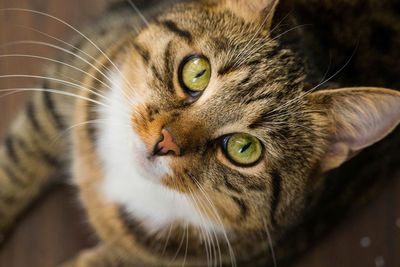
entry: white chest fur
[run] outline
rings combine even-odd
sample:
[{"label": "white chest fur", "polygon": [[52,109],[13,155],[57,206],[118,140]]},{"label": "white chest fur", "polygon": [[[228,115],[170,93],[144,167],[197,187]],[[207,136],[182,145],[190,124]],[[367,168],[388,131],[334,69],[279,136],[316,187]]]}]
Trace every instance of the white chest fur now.
[{"label": "white chest fur", "polygon": [[100,114],[99,133],[97,150],[104,170],[104,179],[101,189],[106,197],[111,201],[124,206],[136,219],[140,219],[149,230],[157,230],[173,223],[180,222],[184,225],[188,223],[196,226],[215,229],[215,224],[201,216],[189,197],[181,193],[171,190],[160,183],[161,177],[170,172],[168,164],[168,158],[164,157],[151,162],[147,158],[147,152],[143,143],[133,130],[130,123],[130,116],[134,108],[138,103],[132,103],[121,92],[120,79],[114,74],[113,88],[107,96],[109,100],[106,107],[101,107]]}]

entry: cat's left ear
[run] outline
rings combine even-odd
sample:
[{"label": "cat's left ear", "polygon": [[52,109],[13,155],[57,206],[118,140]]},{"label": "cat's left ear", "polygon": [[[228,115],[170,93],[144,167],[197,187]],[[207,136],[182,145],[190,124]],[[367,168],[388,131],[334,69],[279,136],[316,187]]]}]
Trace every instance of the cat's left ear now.
[{"label": "cat's left ear", "polygon": [[400,122],[400,92],[392,90],[379,88],[369,88],[361,87],[359,88],[347,88],[331,90],[324,90],[313,93],[308,96],[311,103],[315,105],[317,109],[321,109],[326,111],[329,128],[327,139],[328,145],[320,164],[322,172],[326,172],[339,166],[353,155],[363,149],[381,140],[398,126]]},{"label": "cat's left ear", "polygon": [[246,20],[257,21],[264,23],[266,29],[270,29],[274,15],[277,7],[279,3],[279,0],[222,0],[223,5],[228,8],[236,14],[246,19]]}]

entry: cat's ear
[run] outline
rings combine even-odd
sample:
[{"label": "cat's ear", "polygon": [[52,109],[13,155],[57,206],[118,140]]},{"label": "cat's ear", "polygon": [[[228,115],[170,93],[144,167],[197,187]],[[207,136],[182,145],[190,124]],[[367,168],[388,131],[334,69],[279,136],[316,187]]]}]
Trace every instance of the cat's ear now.
[{"label": "cat's ear", "polygon": [[274,15],[277,7],[279,3],[279,0],[223,0],[223,5],[231,10],[236,14],[248,20],[264,22],[265,28],[270,29]]},{"label": "cat's ear", "polygon": [[331,90],[326,90],[313,93],[309,95],[311,101],[319,107],[327,111],[330,126],[330,130],[328,134],[328,147],[326,153],[321,162],[321,169],[324,173],[339,166],[356,153],[380,140],[393,131],[400,122],[400,92],[392,90],[379,88],[362,88],[347,88]]}]

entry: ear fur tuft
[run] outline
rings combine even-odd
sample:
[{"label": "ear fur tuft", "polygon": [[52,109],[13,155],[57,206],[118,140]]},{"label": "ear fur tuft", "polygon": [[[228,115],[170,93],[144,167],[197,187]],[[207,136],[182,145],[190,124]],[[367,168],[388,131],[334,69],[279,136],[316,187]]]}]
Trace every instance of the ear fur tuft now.
[{"label": "ear fur tuft", "polygon": [[231,10],[236,14],[248,20],[254,21],[258,21],[265,24],[265,28],[270,29],[276,9],[279,3],[279,0],[223,0],[223,5]]}]

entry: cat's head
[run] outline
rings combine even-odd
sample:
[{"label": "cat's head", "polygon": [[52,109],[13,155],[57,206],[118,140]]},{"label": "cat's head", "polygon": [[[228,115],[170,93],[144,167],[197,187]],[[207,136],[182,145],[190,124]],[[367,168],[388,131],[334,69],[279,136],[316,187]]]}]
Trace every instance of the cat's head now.
[{"label": "cat's head", "polygon": [[132,163],[141,177],[189,199],[194,207],[205,217],[228,228],[255,229],[287,225],[301,213],[306,195],[313,183],[314,175],[323,173],[340,165],[352,154],[381,139],[397,126],[400,119],[400,94],[390,90],[361,88],[329,90],[310,93],[305,93],[305,75],[302,62],[290,50],[282,48],[269,34],[274,30],[271,25],[278,0],[223,0],[219,1],[195,1],[191,3],[179,4],[150,23],[125,49],[123,62],[113,80],[118,84],[117,106],[123,106],[129,115],[124,120],[126,134],[117,141],[132,153]]}]

